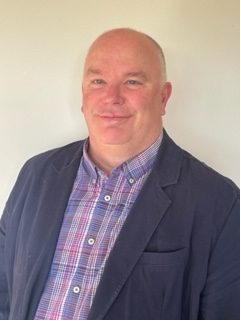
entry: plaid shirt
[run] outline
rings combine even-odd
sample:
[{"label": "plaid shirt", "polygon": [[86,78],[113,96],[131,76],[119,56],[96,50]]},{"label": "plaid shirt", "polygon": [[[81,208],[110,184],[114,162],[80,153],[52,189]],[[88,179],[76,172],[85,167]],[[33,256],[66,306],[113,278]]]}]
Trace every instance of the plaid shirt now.
[{"label": "plaid shirt", "polygon": [[92,163],[87,155],[88,139],[85,143],[83,155],[69,200],[57,245],[48,279],[34,319],[87,319],[88,314],[107,259],[124,222],[152,168],[162,137],[160,137],[155,143],[139,155],[124,163],[114,170],[109,177]]}]

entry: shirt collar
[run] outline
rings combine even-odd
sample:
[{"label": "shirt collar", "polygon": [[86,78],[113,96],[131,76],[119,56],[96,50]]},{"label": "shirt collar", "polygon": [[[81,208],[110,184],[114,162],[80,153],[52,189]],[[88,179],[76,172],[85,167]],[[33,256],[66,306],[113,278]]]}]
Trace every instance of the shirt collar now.
[{"label": "shirt collar", "polygon": [[[163,132],[154,143],[144,151],[123,163],[112,171],[111,175],[115,173],[123,173],[131,184],[132,184],[152,169],[157,153],[162,141]],[[87,138],[84,144],[83,151],[82,165],[86,171],[93,180],[97,181],[98,177],[101,176],[103,177],[106,176],[104,172],[95,165],[90,159],[88,153],[89,143],[89,139]]]}]

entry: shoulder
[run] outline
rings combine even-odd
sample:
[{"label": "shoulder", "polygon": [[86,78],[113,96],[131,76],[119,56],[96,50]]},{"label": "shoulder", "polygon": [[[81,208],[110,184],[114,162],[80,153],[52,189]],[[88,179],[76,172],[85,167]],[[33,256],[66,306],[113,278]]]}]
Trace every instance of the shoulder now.
[{"label": "shoulder", "polygon": [[64,146],[49,150],[39,154],[33,157],[26,161],[19,173],[10,195],[7,202],[7,207],[12,207],[9,205],[16,203],[17,200],[26,198],[29,193],[33,192],[34,188],[40,189],[43,184],[47,183],[51,176],[58,172],[70,165],[74,170],[78,168],[82,154],[82,150],[84,141],[77,141]]},{"label": "shoulder", "polygon": [[235,217],[235,219],[238,223],[239,217],[239,209],[240,191],[237,185],[230,179],[224,176],[215,170],[199,160],[186,151],[183,151],[183,160],[178,189],[177,187],[179,200],[182,194],[182,200],[187,199],[196,214],[196,220],[198,216],[199,218],[198,222],[205,222],[215,231],[215,235],[219,235],[220,232],[225,225],[226,220],[230,217]]},{"label": "shoulder", "polygon": [[82,150],[84,141],[77,141],[64,146],[49,150],[34,156],[25,162],[19,173],[13,189],[13,191],[21,191],[24,187],[29,188],[32,184],[35,181],[47,180],[54,172],[60,172],[64,168],[74,163],[78,165],[82,156]]},{"label": "shoulder", "polygon": [[203,203],[214,202],[216,198],[221,202],[229,202],[226,200],[230,200],[234,201],[239,199],[239,188],[232,180],[218,172],[195,157],[187,151],[178,146],[165,132],[163,146],[159,154],[159,162],[158,169],[161,179],[165,183],[161,186],[172,186],[176,192],[184,197],[184,195],[193,199],[201,200]]},{"label": "shoulder", "polygon": [[215,194],[224,193],[232,194],[237,197],[239,196],[239,189],[237,185],[230,179],[226,177],[192,155],[188,151],[183,150],[182,174],[186,177],[187,181],[191,182],[194,188],[199,192],[203,191],[207,193]]},{"label": "shoulder", "polygon": [[199,210],[203,213],[218,213],[222,212],[229,213],[234,205],[239,202],[240,192],[238,186],[227,177],[224,176],[177,145],[165,132],[163,145],[159,155],[158,174],[161,178],[160,181],[170,199],[178,201],[180,204],[189,202],[190,206]]},{"label": "shoulder", "polygon": [[50,167],[51,166],[56,162],[60,162],[63,166],[66,164],[70,163],[74,160],[72,159],[80,158],[82,154],[82,148],[84,143],[84,139],[80,141],[72,142],[72,143],[59,147],[46,151],[32,157],[28,160],[27,160],[22,169],[22,171],[31,170],[35,169],[34,170],[46,167]]},{"label": "shoulder", "polygon": [[170,209],[173,214],[173,218],[184,220],[186,224],[190,223],[199,228],[199,235],[202,230],[206,238],[210,235],[212,246],[224,227],[228,219],[234,220],[237,228],[239,227],[239,196],[240,192],[238,186],[232,181],[198,159],[185,150],[178,146],[169,138],[167,138],[165,150],[163,149],[160,153],[158,172],[159,177],[168,176],[173,179],[169,180],[165,178],[162,188],[172,203]]}]

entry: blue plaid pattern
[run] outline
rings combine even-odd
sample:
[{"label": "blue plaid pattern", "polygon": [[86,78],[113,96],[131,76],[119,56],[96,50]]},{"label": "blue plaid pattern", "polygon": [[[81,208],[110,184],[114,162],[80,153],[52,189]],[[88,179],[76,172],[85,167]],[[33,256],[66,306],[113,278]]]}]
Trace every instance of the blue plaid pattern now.
[{"label": "blue plaid pattern", "polygon": [[35,319],[44,320],[69,319],[87,319],[88,314],[107,259],[126,218],[132,207],[152,168],[162,137],[160,137],[153,145],[139,155],[124,163],[113,171],[109,177],[92,163],[87,154],[88,146],[88,139],[85,143],[83,155],[69,200],[57,245],[48,279],[36,313]]}]

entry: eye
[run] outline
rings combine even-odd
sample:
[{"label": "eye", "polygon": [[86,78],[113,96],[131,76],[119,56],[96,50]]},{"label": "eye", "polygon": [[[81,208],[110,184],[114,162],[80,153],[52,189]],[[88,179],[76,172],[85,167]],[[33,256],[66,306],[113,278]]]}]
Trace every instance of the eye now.
[{"label": "eye", "polygon": [[93,82],[91,83],[99,85],[99,84],[103,84],[106,82],[102,79],[95,79],[91,81]]},{"label": "eye", "polygon": [[140,85],[141,83],[139,81],[130,79],[130,81],[129,79],[126,83],[130,85]]}]

